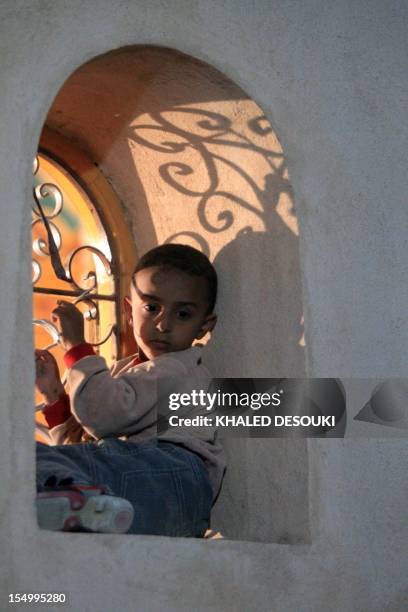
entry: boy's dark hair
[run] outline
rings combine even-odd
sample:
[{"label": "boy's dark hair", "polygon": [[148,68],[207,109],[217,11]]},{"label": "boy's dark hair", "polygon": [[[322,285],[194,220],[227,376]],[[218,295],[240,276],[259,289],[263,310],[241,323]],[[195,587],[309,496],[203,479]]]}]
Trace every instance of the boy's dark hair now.
[{"label": "boy's dark hair", "polygon": [[194,276],[205,278],[207,282],[208,292],[208,313],[212,312],[215,305],[217,294],[217,275],[213,266],[205,254],[190,246],[186,245],[169,243],[154,248],[143,255],[134,268],[132,275],[132,282],[134,285],[134,275],[141,270],[151,267],[173,268]]}]

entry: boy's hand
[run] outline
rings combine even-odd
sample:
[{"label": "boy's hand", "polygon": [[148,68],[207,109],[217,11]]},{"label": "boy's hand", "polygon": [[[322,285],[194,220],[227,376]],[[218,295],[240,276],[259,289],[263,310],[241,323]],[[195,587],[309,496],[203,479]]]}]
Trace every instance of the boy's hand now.
[{"label": "boy's hand", "polygon": [[80,310],[73,304],[63,300],[57,302],[58,306],[52,312],[52,321],[56,326],[60,334],[61,343],[66,350],[68,350],[77,345],[86,342],[84,336],[84,319]]},{"label": "boy's hand", "polygon": [[64,388],[60,380],[60,376],[58,366],[56,361],[52,354],[45,350],[35,349],[35,355],[36,375],[35,384],[37,389],[43,396],[45,403],[50,404],[56,401],[59,397],[65,393]]}]

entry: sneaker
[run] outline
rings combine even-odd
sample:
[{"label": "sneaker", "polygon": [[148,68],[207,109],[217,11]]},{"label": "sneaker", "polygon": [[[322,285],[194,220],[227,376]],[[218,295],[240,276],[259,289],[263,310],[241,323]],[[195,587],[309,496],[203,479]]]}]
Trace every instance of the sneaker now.
[{"label": "sneaker", "polygon": [[60,486],[50,487],[44,487],[44,490],[37,494],[36,501],[38,523],[40,528],[58,531],[78,531],[108,533],[126,533],[132,524],[134,513],[132,505],[126,500],[122,498],[105,494],[105,488],[79,485],[64,485],[60,482]]}]

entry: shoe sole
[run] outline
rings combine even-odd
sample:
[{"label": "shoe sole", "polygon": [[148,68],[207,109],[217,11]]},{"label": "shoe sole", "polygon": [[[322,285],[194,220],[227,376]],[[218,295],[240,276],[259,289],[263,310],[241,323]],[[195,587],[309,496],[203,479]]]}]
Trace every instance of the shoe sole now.
[{"label": "shoe sole", "polygon": [[132,505],[126,500],[112,496],[100,495],[87,498],[83,506],[79,509],[73,509],[69,496],[60,496],[37,497],[36,502],[38,524],[39,528],[58,531],[87,531],[103,533],[126,533],[132,524],[134,513]]}]

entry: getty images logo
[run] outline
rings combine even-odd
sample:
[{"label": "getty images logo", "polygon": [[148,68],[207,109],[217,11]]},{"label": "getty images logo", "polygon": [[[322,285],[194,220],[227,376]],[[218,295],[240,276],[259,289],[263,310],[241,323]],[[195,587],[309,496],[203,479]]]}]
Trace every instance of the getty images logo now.
[{"label": "getty images logo", "polygon": [[[163,404],[159,410],[158,431],[163,432],[169,429],[211,427],[217,428],[219,437],[280,438],[300,438],[305,437],[336,438],[363,433],[369,437],[381,435],[378,425],[408,430],[408,380],[395,379],[381,382],[370,379],[352,379],[316,378],[312,379],[230,378],[212,379],[209,388],[193,390],[182,394],[174,393],[163,394]],[[353,421],[362,421],[367,424],[363,429],[351,427]],[[348,432],[346,432],[348,410],[350,419]]]}]

